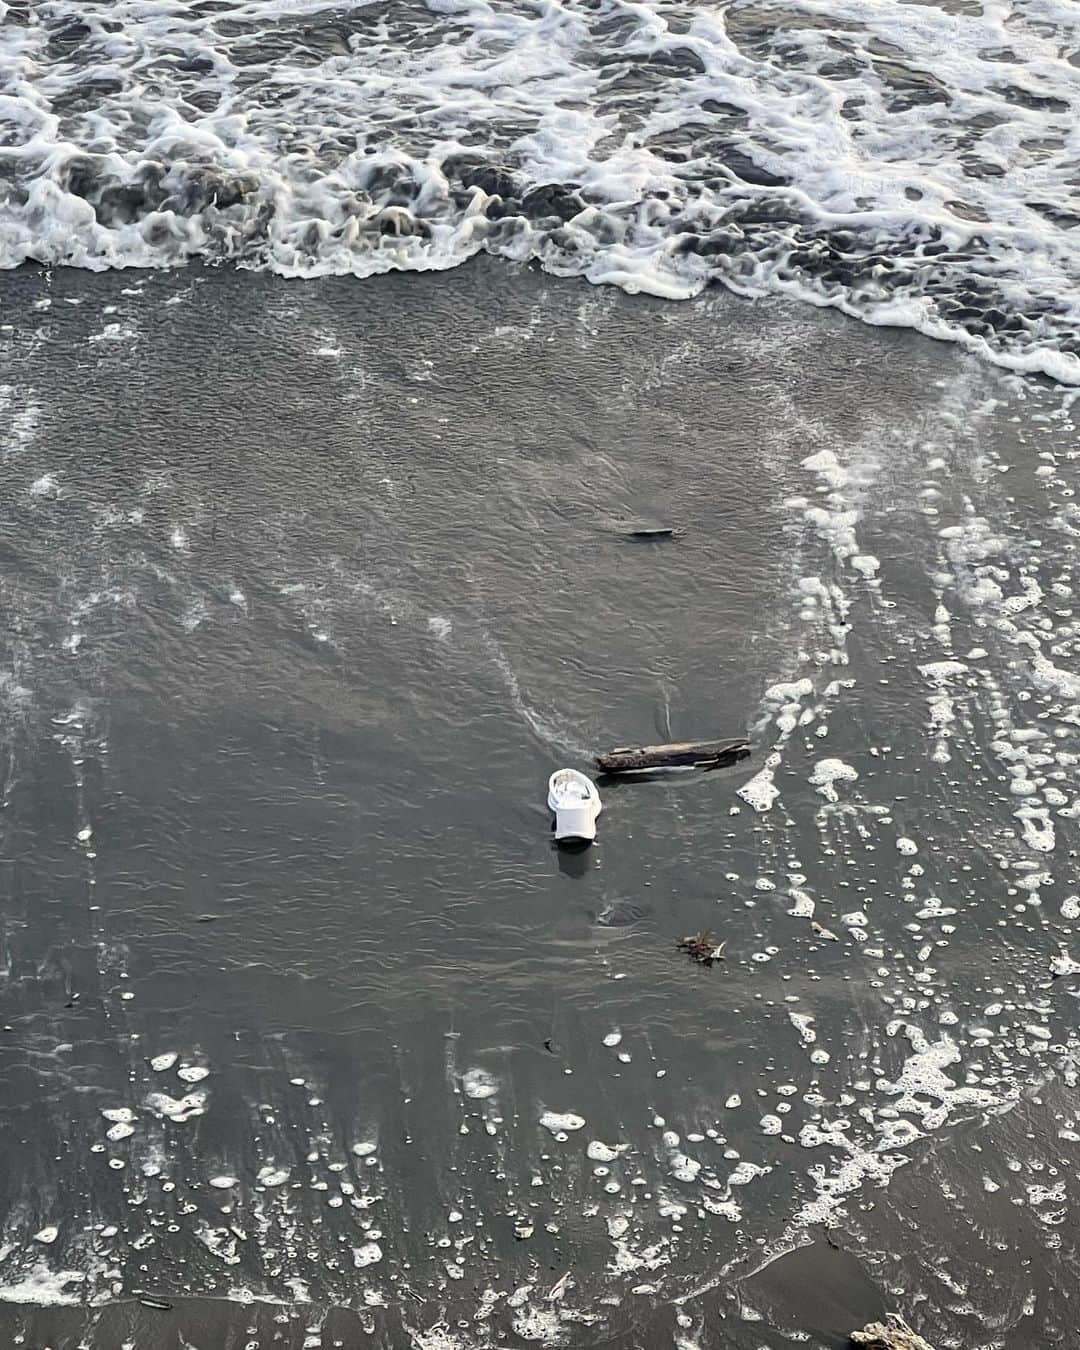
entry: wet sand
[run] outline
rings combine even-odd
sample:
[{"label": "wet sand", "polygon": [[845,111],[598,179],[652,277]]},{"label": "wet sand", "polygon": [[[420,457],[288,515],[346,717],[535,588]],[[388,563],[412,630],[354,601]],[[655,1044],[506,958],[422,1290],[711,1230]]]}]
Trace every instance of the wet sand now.
[{"label": "wet sand", "polygon": [[[1042,716],[1068,754],[1067,697],[1031,685],[1026,653],[975,600],[940,531],[985,517],[1007,540],[996,560],[1006,592],[1038,572],[1044,595],[1008,620],[1071,643],[1066,585],[1070,422],[1052,388],[1019,385],[911,332],[868,328],[830,312],[714,294],[676,306],[481,260],[454,273],[297,283],[237,272],[12,274],[4,314],[5,839],[3,856],[2,1237],[0,1338],[35,1346],[415,1345],[425,1350],[525,1342],[622,1345],[841,1346],[850,1328],[899,1305],[935,1345],[1067,1345],[1072,1249],[1053,1245],[1070,1151],[1073,977],[1049,987],[1075,833],[1067,817],[1037,886],[1000,761],[1001,705]],[[606,786],[598,847],[583,855],[555,851],[543,799],[548,772],[616,744],[750,731],[754,760],[716,773]],[[761,816],[735,794],[779,746],[778,804]],[[722,966],[698,970],[674,949],[677,937],[705,926],[728,942]],[[950,675],[955,721],[944,723],[927,663],[963,656],[978,641],[989,653]],[[635,519],[679,526],[678,540],[628,540]],[[539,1123],[545,1110],[585,1118],[562,1139]],[[911,1026],[933,1046],[955,1037],[959,1063],[919,1050]],[[915,1123],[909,1139],[881,1132],[889,1112]],[[858,779],[813,777],[834,758]],[[765,696],[806,679],[813,693]]]}]

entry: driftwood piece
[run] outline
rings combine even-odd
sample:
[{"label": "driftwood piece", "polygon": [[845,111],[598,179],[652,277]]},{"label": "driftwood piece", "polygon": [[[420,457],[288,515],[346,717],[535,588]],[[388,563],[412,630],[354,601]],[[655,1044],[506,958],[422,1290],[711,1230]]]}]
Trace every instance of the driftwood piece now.
[{"label": "driftwood piece", "polygon": [[863,1330],[853,1332],[850,1338],[852,1346],[859,1347],[863,1350],[934,1350],[927,1341],[913,1331],[904,1319],[897,1314],[889,1314],[884,1323],[877,1322],[867,1325]]},{"label": "driftwood piece", "polygon": [[602,773],[613,774],[639,772],[657,768],[702,766],[713,768],[733,763],[748,756],[751,750],[745,740],[701,741],[637,747],[621,747],[595,757],[596,766]]}]

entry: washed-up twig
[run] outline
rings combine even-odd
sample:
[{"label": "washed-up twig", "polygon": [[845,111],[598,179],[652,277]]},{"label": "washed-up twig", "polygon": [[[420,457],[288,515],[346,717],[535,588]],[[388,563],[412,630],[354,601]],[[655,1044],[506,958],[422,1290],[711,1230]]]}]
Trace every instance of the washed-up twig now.
[{"label": "washed-up twig", "polygon": [[750,746],[744,738],[722,741],[699,741],[635,747],[621,747],[595,756],[595,763],[600,771],[607,774],[634,773],[665,768],[722,767],[747,757],[750,753]]}]

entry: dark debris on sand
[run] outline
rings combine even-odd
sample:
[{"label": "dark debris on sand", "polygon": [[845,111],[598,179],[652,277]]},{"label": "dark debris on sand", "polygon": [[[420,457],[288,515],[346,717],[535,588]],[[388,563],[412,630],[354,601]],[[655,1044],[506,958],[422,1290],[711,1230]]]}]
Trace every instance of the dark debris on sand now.
[{"label": "dark debris on sand", "polygon": [[715,961],[723,959],[723,949],[726,942],[716,943],[710,930],[703,930],[695,934],[684,936],[677,944],[678,949],[687,953],[697,962],[708,967],[712,966]]}]

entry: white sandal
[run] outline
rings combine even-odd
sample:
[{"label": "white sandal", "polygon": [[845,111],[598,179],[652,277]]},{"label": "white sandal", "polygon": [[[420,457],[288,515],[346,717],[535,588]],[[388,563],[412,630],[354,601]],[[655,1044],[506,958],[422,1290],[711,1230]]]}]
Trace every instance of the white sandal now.
[{"label": "white sandal", "polygon": [[549,779],[548,806],[555,816],[555,839],[560,842],[592,842],[596,837],[596,820],[602,809],[602,804],[595,784],[584,774],[574,769],[567,768],[555,771]]}]

